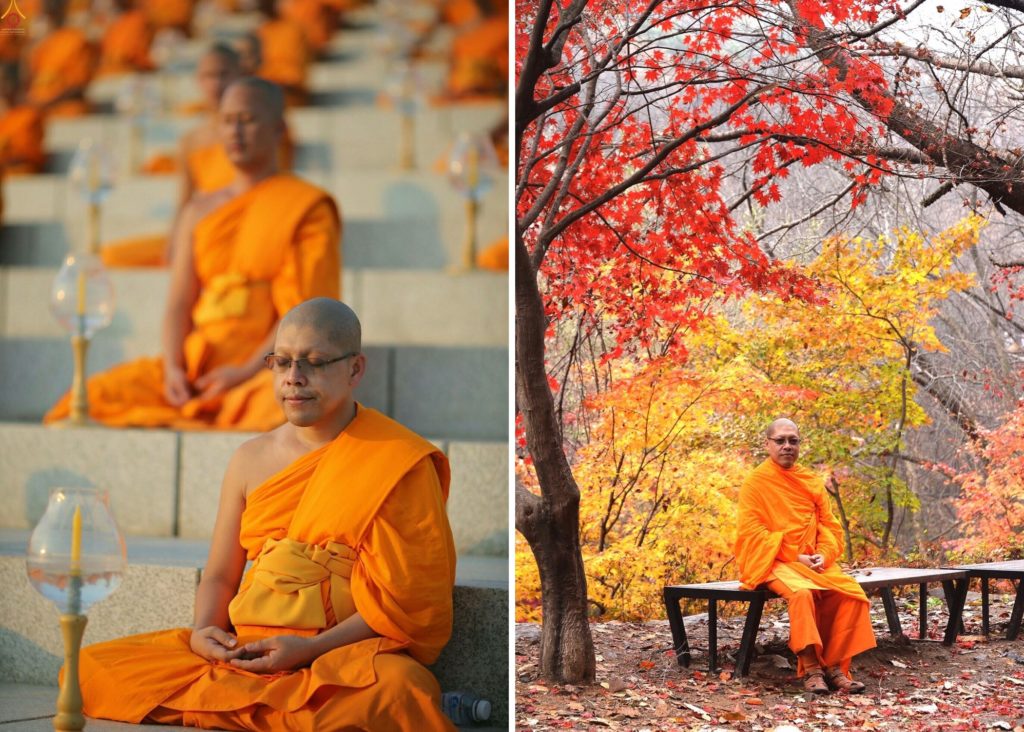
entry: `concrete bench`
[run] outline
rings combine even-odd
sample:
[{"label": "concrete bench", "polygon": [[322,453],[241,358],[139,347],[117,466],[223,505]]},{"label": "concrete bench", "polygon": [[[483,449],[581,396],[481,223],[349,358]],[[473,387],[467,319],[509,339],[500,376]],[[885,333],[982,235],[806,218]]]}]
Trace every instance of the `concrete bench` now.
[{"label": "concrete bench", "polygon": [[1024,560],[1015,560],[1011,561],[983,563],[955,566],[948,569],[968,571],[968,580],[976,578],[980,580],[982,599],[982,635],[989,636],[989,580],[994,579],[1008,579],[1017,581],[1016,595],[1006,636],[1007,640],[1014,640],[1018,636],[1024,614]]},{"label": "concrete bench", "polygon": [[[708,583],[666,586],[662,592],[673,637],[673,644],[678,664],[689,667],[691,654],[679,603],[684,599],[703,599],[708,601],[708,648],[709,670],[713,672],[718,666],[717,631],[717,605],[719,601],[749,603],[739,651],[736,661],[736,674],[742,676],[747,676],[765,601],[780,597],[767,589],[744,589],[737,580]],[[902,632],[892,591],[893,586],[919,585],[919,637],[924,639],[927,629],[927,584],[942,582],[949,613],[943,644],[952,645],[959,629],[966,594],[968,573],[965,569],[925,569],[882,567],[861,569],[851,573],[867,594],[876,591],[881,595],[890,632],[898,637]]]}]

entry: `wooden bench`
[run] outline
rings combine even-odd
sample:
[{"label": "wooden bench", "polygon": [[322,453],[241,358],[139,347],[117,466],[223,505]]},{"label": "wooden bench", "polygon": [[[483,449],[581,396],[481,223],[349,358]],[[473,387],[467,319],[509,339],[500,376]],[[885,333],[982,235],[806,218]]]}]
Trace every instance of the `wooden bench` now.
[{"label": "wooden bench", "polygon": [[1019,633],[1024,615],[1024,560],[1015,560],[1011,561],[963,565],[949,568],[957,570],[967,570],[969,579],[980,578],[982,601],[982,635],[989,636],[989,580],[994,579],[1008,579],[1017,581],[1016,595],[1006,636],[1007,640],[1014,640]]},{"label": "wooden bench", "polygon": [[[691,655],[680,607],[682,599],[706,599],[708,603],[708,649],[709,671],[714,672],[718,666],[717,631],[717,605],[719,601],[749,603],[739,650],[736,661],[736,675],[747,676],[765,601],[780,597],[767,589],[743,589],[736,580],[698,584],[665,586],[663,596],[673,638],[673,645],[679,665],[690,666]],[[901,635],[902,631],[892,591],[893,586],[919,585],[919,638],[925,638],[927,633],[927,584],[942,582],[950,617],[945,630],[943,645],[952,645],[959,629],[968,585],[968,571],[964,569],[925,569],[882,567],[862,569],[850,573],[867,593],[876,591],[881,595],[890,631],[893,635]]]}]

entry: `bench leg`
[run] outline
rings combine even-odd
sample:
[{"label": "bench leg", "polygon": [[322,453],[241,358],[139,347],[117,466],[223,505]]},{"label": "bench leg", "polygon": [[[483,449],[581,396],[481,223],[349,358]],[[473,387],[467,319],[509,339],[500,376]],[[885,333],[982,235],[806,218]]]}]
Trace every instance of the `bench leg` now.
[{"label": "bench leg", "polygon": [[962,615],[968,590],[970,585],[969,578],[957,581],[947,581],[943,582],[944,593],[947,599],[947,605],[949,616],[942,645],[950,646],[955,642],[958,632],[962,626]]},{"label": "bench leg", "polygon": [[927,636],[927,612],[928,614],[927,604],[928,596],[926,583],[919,584],[919,640],[924,640]]},{"label": "bench leg", "polygon": [[1024,617],[1024,579],[1018,580],[1016,596],[1009,625],[1007,631],[1007,640],[1015,640],[1021,628],[1022,620]]},{"label": "bench leg", "polygon": [[890,587],[882,587],[880,591],[887,620],[890,632],[894,636],[898,636],[902,635],[902,631],[895,602]]},{"label": "bench leg", "polygon": [[980,577],[982,601],[982,635],[987,638],[989,634],[990,627],[989,622],[989,581],[987,577]]},{"label": "bench leg", "polygon": [[736,672],[738,676],[747,676],[748,674],[765,601],[763,597],[751,601],[746,618],[736,665]]},{"label": "bench leg", "polygon": [[680,599],[671,597],[665,592],[664,599],[673,640],[673,649],[675,653],[678,665],[688,667],[691,660],[691,655],[680,608]]},{"label": "bench leg", "polygon": [[717,650],[717,600],[713,599],[708,599],[708,649],[709,673],[713,674],[718,667]]}]

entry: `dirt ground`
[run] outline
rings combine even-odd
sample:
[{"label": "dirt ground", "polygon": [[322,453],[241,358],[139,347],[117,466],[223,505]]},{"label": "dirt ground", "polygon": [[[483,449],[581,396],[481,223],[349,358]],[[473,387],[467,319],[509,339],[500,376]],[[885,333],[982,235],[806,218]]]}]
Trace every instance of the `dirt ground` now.
[{"label": "dirt ground", "polygon": [[788,732],[822,730],[1024,730],[1024,632],[1013,642],[1004,639],[1014,596],[991,594],[990,638],[981,637],[981,594],[971,593],[964,611],[965,631],[951,648],[940,644],[948,616],[939,597],[929,600],[929,629],[926,640],[918,641],[916,597],[897,598],[905,637],[890,637],[880,599],[872,601],[872,618],[879,647],[854,659],[853,676],[868,686],[863,695],[834,694],[818,698],[804,693],[795,673],[796,659],[787,647],[788,629],[783,602],[768,603],[762,620],[757,653],[747,678],[732,678],[743,620],[742,616],[719,618],[719,672],[707,673],[707,615],[687,617],[687,633],[694,656],[690,668],[677,666],[667,620],[640,623],[600,622],[592,624],[597,658],[597,684],[590,686],[557,685],[540,680],[538,665],[540,626],[533,624],[516,624],[516,730],[630,730],[638,732],[740,730]]}]

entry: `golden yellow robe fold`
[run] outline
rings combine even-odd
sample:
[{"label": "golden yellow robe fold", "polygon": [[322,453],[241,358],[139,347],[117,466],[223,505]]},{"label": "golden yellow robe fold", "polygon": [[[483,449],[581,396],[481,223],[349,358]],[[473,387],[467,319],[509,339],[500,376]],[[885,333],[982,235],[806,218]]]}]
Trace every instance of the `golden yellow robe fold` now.
[{"label": "golden yellow robe fold", "polygon": [[[95,61],[95,51],[81,30],[74,28],[58,28],[41,40],[31,53],[29,61],[29,84],[27,99],[29,103],[37,105],[47,104],[69,90],[87,85],[93,76]],[[45,111],[46,116],[76,116],[85,114],[90,110],[87,102],[80,98],[73,98],[56,103]]]},{"label": "golden yellow robe fold", "polygon": [[111,23],[105,32],[101,43],[99,64],[97,75],[110,75],[153,70],[155,66],[150,56],[150,47],[155,33],[144,12],[136,9],[123,13]]},{"label": "golden yellow robe fold", "polygon": [[451,633],[455,551],[445,512],[449,481],[448,460],[431,444],[374,410],[360,407],[353,422],[330,444],[302,457],[249,493],[242,517],[240,543],[253,563],[229,609],[240,643],[279,634],[315,635],[357,612],[381,636],[337,648],[320,656],[310,667],[288,672],[257,674],[197,657],[189,647],[190,628],[156,632],[89,646],[81,651],[81,675],[85,714],[135,723],[145,720],[211,728],[265,730],[404,730],[453,732],[454,728],[440,711],[438,683],[423,665],[435,661]]},{"label": "golden yellow robe fold", "polygon": [[[222,206],[197,223],[193,237],[193,263],[201,292],[192,312],[193,329],[184,343],[185,368],[190,382],[218,366],[244,364],[283,314],[305,300],[319,296],[340,297],[340,218],[335,204],[327,193],[290,175],[277,175],[260,182],[256,187]],[[160,426],[181,429],[228,429],[264,431],[284,421],[273,395],[271,372],[265,370],[213,400],[192,399],[179,409],[165,402],[162,357],[133,360],[90,378],[87,384],[92,419],[113,426]],[[43,419],[48,424],[68,414],[69,395],[65,395]]]},{"label": "golden yellow robe fold", "polygon": [[[820,660],[827,665],[841,664],[846,672],[851,657],[875,646],[866,595],[854,578],[843,573],[836,563],[844,548],[842,529],[832,512],[822,480],[811,471],[797,464],[787,471],[768,458],[750,474],[741,488],[738,509],[738,524],[735,551],[741,582],[751,588],[778,581],[797,598],[789,600],[791,637],[790,646],[795,653],[810,645],[816,645]],[[797,560],[798,554],[816,554],[824,556],[824,571],[816,572]],[[807,605],[808,592],[815,602]]]}]

